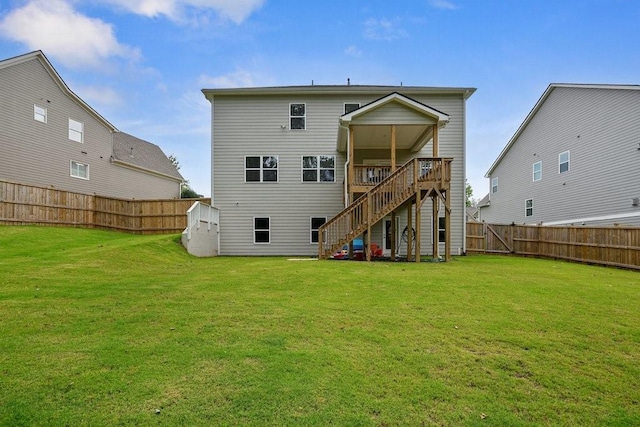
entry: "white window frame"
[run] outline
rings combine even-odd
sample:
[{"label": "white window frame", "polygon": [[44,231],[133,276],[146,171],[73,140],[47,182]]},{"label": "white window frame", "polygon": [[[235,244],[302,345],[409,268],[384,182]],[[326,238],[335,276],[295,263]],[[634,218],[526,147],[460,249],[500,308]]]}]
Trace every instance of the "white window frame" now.
[{"label": "white window frame", "polygon": [[499,185],[498,177],[494,177],[491,181],[491,193],[494,194],[498,192],[498,183]]},{"label": "white window frame", "polygon": [[[88,180],[90,179],[89,174],[89,164],[75,161],[71,159],[70,164],[70,176],[76,178],[81,179]],[[78,173],[80,169],[78,168],[81,166],[85,167],[86,173],[86,177],[82,176]]]},{"label": "white window frame", "polygon": [[[343,105],[343,112],[344,114],[348,114],[348,113],[356,110],[360,108],[361,106],[362,105],[358,102],[345,102]],[[353,109],[355,110],[347,111],[347,105],[357,105],[357,108]]]},{"label": "white window frame", "polygon": [[[243,165],[244,169],[244,183],[278,183],[280,175],[279,172],[279,156],[275,155],[249,155],[244,157],[244,161]],[[247,158],[259,158],[260,162],[259,168],[247,168]],[[247,170],[259,171],[260,179],[255,181],[251,180],[247,180]],[[266,158],[276,158],[276,164],[275,168],[265,168],[264,163]],[[264,180],[265,172],[275,171],[276,175],[276,180]]]},{"label": "white window frame", "polygon": [[[306,129],[307,104],[305,103],[289,103],[289,129],[294,131],[299,130],[301,131]],[[292,109],[294,105],[302,105],[304,109],[304,114],[302,115],[293,115],[293,113]],[[303,126],[302,128],[296,127],[294,128],[293,124],[293,119],[299,119],[302,118],[303,120]]]},{"label": "white window frame", "polygon": [[[563,152],[559,153],[558,161],[558,173],[560,174],[568,172],[570,169],[570,151],[568,150]],[[565,171],[562,170],[562,165],[564,164],[568,165],[567,166]],[[566,161],[562,161],[562,156],[566,154]]]},{"label": "white window frame", "polygon": [[[271,220],[269,216],[254,216],[252,220],[253,222],[253,243],[257,245],[263,245],[270,244],[271,242]],[[265,230],[268,234],[268,241],[266,242],[258,242],[256,238],[256,232],[265,232]],[[261,229],[256,228],[256,220],[258,220],[259,219],[264,220],[265,218],[268,222],[268,227],[267,229],[259,228]]]},{"label": "white window frame", "polygon": [[47,108],[34,104],[34,120],[47,124]]},{"label": "white window frame", "polygon": [[[301,182],[306,183],[336,183],[336,155],[302,155],[301,158]],[[333,168],[326,168],[321,167],[321,158],[333,158]],[[333,180],[330,181],[326,180],[321,180],[322,176],[321,172],[324,170],[333,170]],[[304,162],[305,158],[316,158],[316,168],[305,168]],[[316,172],[316,179],[312,181],[313,180],[305,180],[304,173],[306,171],[312,171],[312,170]]]},{"label": "white window frame", "polygon": [[[318,233],[319,227],[314,229],[313,227],[314,219],[323,219],[324,221],[322,225],[326,223],[327,221],[327,217],[325,216],[317,216],[313,217],[310,217],[310,244],[317,244],[319,240],[319,234]],[[314,242],[313,236],[314,230],[317,234],[315,235],[318,236],[316,240]]]},{"label": "white window frame", "polygon": [[69,125],[68,129],[69,135],[68,135],[70,140],[82,143],[84,142],[84,123],[73,119],[69,117]]},{"label": "white window frame", "polygon": [[[532,169],[533,175],[533,182],[539,181],[542,180],[542,161],[538,161],[538,162],[533,163]],[[538,166],[538,169],[536,169],[536,166]]]},{"label": "white window frame", "polygon": [[525,202],[525,217],[531,217],[533,216],[534,208],[533,199],[526,199]]}]

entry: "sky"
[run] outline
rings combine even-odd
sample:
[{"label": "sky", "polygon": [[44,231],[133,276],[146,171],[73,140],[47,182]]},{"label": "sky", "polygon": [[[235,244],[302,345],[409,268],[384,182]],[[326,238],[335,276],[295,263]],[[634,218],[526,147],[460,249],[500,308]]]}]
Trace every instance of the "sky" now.
[{"label": "sky", "polygon": [[484,175],[550,83],[640,84],[640,1],[632,0],[297,0],[0,0],[0,60],[41,49],[70,88],[118,129],[159,145],[166,154],[177,157],[181,172],[196,192],[210,197],[210,105],[200,91],[204,88],[330,84],[352,84],[473,87],[478,91],[467,101],[466,174],[476,200],[487,194],[490,185]]}]

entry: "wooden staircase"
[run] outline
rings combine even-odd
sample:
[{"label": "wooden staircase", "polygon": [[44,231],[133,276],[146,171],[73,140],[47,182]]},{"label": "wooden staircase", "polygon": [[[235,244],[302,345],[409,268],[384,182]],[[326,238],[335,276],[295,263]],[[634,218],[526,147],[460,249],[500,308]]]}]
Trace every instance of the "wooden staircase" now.
[{"label": "wooden staircase", "polygon": [[325,259],[348,243],[359,236],[385,217],[423,191],[448,189],[451,176],[451,159],[437,158],[415,158],[401,166],[342,211],[319,228],[319,246],[318,255],[320,259]]}]

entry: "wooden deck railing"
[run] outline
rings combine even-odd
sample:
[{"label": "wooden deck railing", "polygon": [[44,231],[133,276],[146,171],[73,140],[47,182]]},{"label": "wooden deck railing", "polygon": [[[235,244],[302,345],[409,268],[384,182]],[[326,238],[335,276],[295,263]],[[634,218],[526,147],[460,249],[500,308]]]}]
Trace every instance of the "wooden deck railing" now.
[{"label": "wooden deck railing", "polygon": [[451,159],[435,158],[416,158],[403,165],[383,179],[369,191],[319,228],[319,258],[324,259],[347,243],[351,241],[404,203],[422,189],[428,187],[445,188],[450,180],[451,174]]}]

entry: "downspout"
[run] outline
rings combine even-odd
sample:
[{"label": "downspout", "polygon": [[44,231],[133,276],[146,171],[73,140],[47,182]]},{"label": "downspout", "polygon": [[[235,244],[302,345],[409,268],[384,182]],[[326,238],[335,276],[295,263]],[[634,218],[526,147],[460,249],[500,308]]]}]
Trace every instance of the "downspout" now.
[{"label": "downspout", "polygon": [[344,206],[346,209],[349,205],[348,181],[348,169],[351,162],[350,153],[350,143],[351,145],[349,127],[346,127],[340,123],[339,127],[345,129],[347,134],[347,139],[346,152],[347,160],[344,167],[344,177],[345,175],[344,184]]}]

